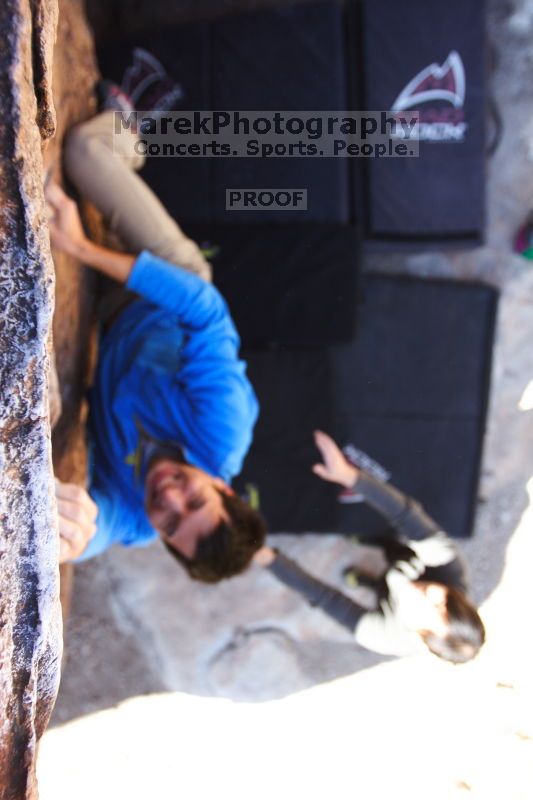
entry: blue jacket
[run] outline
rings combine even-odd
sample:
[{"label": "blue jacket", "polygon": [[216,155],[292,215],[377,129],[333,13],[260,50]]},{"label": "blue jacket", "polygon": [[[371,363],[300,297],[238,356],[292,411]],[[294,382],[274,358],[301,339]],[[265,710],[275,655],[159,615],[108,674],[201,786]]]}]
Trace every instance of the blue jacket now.
[{"label": "blue jacket", "polygon": [[225,302],[217,290],[209,283],[144,251],[136,260],[126,286],[141,296],[123,311],[101,343],[94,385],[90,394],[90,427],[92,470],[90,494],[98,506],[97,532],[82,555],[81,561],[94,556],[115,543],[131,546],[146,544],[157,536],[144,511],[144,467],[137,457],[146,436],[182,450],[187,462],[229,482],[239,472],[252,440],[252,432],[258,413],[257,400],[245,373],[247,365],[238,359],[239,339]]}]

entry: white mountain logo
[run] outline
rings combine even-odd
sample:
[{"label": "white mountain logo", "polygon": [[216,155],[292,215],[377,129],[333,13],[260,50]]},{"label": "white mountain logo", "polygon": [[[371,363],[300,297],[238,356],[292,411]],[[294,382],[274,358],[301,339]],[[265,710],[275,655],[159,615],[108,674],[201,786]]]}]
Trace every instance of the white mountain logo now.
[{"label": "white mountain logo", "polygon": [[437,100],[446,101],[458,109],[463,107],[465,98],[465,71],[462,59],[457,51],[451,51],[446,60],[441,66],[436,63],[430,65],[418,73],[405,87],[397,98],[392,107],[392,112],[397,113],[424,103]]}]

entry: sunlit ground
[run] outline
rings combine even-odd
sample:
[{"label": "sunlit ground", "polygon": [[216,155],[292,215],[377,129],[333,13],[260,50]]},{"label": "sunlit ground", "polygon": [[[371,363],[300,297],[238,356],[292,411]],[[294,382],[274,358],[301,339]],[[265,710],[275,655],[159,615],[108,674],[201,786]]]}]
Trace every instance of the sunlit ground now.
[{"label": "sunlit ground", "polygon": [[114,709],[92,715],[48,732],[42,744],[40,758],[41,800],[112,798],[207,798],[226,792],[234,798],[340,797],[434,799],[470,796],[474,798],[530,799],[533,788],[533,691],[530,616],[523,611],[531,606],[531,584],[526,582],[533,559],[532,509],[530,504],[510,544],[506,570],[500,586],[482,610],[488,626],[488,645],[474,664],[456,668],[429,658],[403,659],[276,701],[260,704],[243,704],[176,693],[133,698]]}]

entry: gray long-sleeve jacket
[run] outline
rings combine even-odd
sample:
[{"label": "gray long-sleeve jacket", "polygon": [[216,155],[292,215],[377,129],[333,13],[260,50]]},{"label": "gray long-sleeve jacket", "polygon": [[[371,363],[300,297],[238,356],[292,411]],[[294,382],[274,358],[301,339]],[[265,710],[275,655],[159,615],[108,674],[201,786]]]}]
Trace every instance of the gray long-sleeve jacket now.
[{"label": "gray long-sleeve jacket", "polygon": [[424,580],[438,582],[465,592],[469,589],[465,562],[450,539],[425,512],[420,504],[388,484],[383,483],[362,471],[357,482],[357,489],[367,503],[386,518],[397,535],[388,545],[381,540],[376,544],[383,545],[389,565],[384,577],[385,595],[381,598],[378,611],[369,611],[341,592],[313,577],[284,555],[278,553],[270,568],[279,580],[302,595],[314,606],[319,608],[354,633],[356,641],[368,649],[388,655],[408,655],[425,649],[420,637],[403,624],[396,602],[396,593],[406,580]]}]

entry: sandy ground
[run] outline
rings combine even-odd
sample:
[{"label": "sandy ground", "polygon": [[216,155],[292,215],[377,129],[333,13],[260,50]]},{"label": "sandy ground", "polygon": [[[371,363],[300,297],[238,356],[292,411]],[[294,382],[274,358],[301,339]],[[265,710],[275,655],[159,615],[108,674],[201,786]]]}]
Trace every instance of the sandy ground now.
[{"label": "sandy ground", "polygon": [[[488,642],[476,662],[457,668],[429,656],[381,662],[342,636],[333,624],[304,607],[269,576],[258,570],[220,587],[202,587],[176,577],[175,567],[158,547],[136,552],[113,551],[79,569],[68,635],[68,657],[53,726],[42,740],[39,765],[41,800],[154,797],[200,799],[225,790],[234,798],[356,796],[372,799],[445,800],[464,797],[519,800],[533,797],[533,648],[530,631],[533,506],[533,268],[510,253],[509,237],[533,203],[533,134],[533,2],[491,2],[490,26],[500,53],[493,86],[504,118],[504,136],[489,172],[489,238],[484,249],[457,255],[427,254],[388,261],[390,270],[485,279],[502,287],[492,396],[476,535],[464,546],[472,568],[474,591],[487,626]],[[283,547],[333,582],[339,581],[342,565],[353,545],[338,537],[283,537]]]}]

